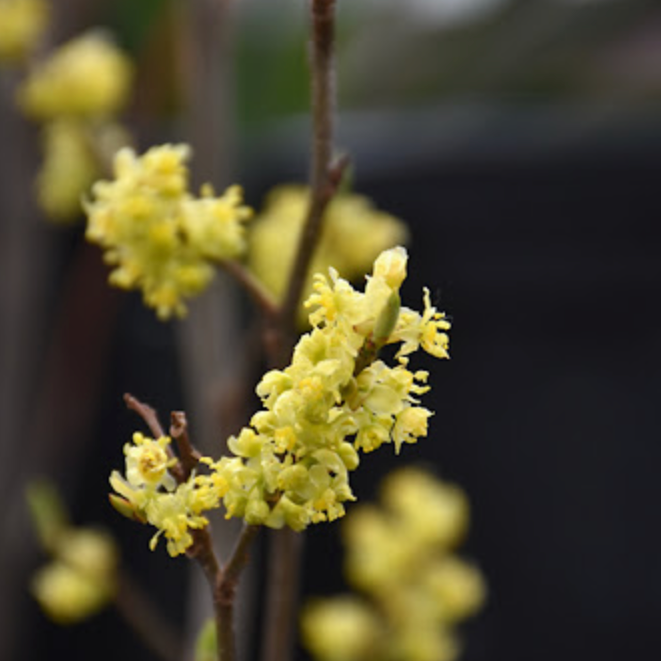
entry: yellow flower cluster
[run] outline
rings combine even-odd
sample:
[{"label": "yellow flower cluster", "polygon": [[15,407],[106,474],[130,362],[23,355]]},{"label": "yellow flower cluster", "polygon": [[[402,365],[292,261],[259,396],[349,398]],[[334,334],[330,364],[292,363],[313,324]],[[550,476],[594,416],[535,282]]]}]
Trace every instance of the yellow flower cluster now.
[{"label": "yellow flower cluster", "polygon": [[[335,520],[345,514],[344,502],[354,499],[347,475],[359,465],[358,450],[369,452],[390,441],[399,453],[402,443],[413,443],[426,434],[430,411],[418,405],[417,397],[427,391],[425,371],[409,372],[407,354],[419,347],[424,336],[428,346],[447,348],[449,323],[431,307],[422,315],[405,308],[400,310],[399,289],[406,275],[407,252],[399,246],[378,256],[364,293],[358,292],[332,269],[330,281],[322,275],[316,275],[315,291],[305,304],[315,309],[309,317],[314,330],[300,338],[287,369],[268,371],[256,388],[265,409],[252,416],[251,425],[227,442],[235,457],[221,459],[216,468],[230,486],[223,499],[228,515],[244,518],[248,523],[278,528],[285,525],[300,531],[312,523]],[[382,345],[402,343],[394,368],[376,358]]]},{"label": "yellow flower cluster", "polygon": [[129,142],[128,134],[117,126],[113,119],[128,100],[133,73],[130,61],[105,34],[99,31],[91,31],[68,42],[56,50],[46,59],[35,65],[18,90],[18,104],[27,116],[43,124],[42,137],[44,160],[37,179],[38,199],[47,216],[56,221],[69,221],[80,216],[81,198],[99,174],[107,153],[112,153]]},{"label": "yellow flower cluster", "polygon": [[[312,261],[310,273],[326,273],[332,265],[344,278],[353,281],[362,278],[369,270],[375,258],[384,250],[406,242],[408,233],[405,224],[389,214],[375,209],[366,197],[348,193],[340,193],[333,198],[325,213],[323,234]],[[256,219],[251,229],[249,251],[249,268],[276,298],[281,298],[284,294],[309,205],[309,188],[304,186],[286,185],[274,189],[268,196],[265,207]],[[305,297],[311,293],[313,286],[311,275],[304,289]],[[302,327],[307,321],[307,313],[302,307],[299,315]]]},{"label": "yellow flower cluster", "polygon": [[[126,446],[127,465],[126,480],[115,472],[111,478],[112,487],[126,500],[122,508],[128,515],[150,522],[166,535],[170,554],[181,553],[192,540],[186,530],[207,524],[201,512],[224,504],[228,517],[240,517],[250,524],[277,528],[288,526],[298,532],[313,523],[335,520],[345,514],[344,503],[354,499],[348,477],[359,464],[358,451],[370,452],[385,443],[393,443],[398,453],[403,443],[414,443],[426,434],[430,411],[419,405],[418,396],[427,391],[427,372],[408,370],[408,355],[420,347],[439,357],[447,357],[449,322],[431,306],[426,294],[423,315],[399,305],[399,289],[406,275],[407,252],[399,246],[378,256],[364,293],[355,290],[332,269],[330,280],[318,274],[313,295],[307,300],[313,330],[301,338],[286,369],[268,371],[256,388],[265,408],[254,415],[249,426],[227,441],[232,455],[217,460],[202,458],[208,469],[176,487],[167,471],[168,459],[165,452],[155,461],[156,444],[166,444],[169,440],[145,442],[138,434],[134,446]],[[379,350],[387,344],[400,344],[394,367],[377,358]],[[134,469],[137,464],[159,467],[150,483],[143,470]]]},{"label": "yellow flower cluster", "polygon": [[173,557],[185,552],[193,541],[190,530],[204,528],[209,522],[201,513],[218,507],[222,488],[215,476],[192,476],[188,481],[178,484],[168,470],[177,460],[168,453],[171,440],[168,436],[153,440],[136,431],[133,437],[133,444],[125,444],[124,451],[126,462],[126,478],[122,477],[117,470],[110,475],[110,484],[120,497],[112,495],[111,502],[122,514],[153,525],[159,531],[151,538],[150,547],[154,549],[161,534],[165,537],[169,554]]},{"label": "yellow flower cluster", "polygon": [[164,145],[150,149],[143,155],[138,157],[130,147],[120,150],[115,157],[113,181],[99,181],[92,188],[92,199],[84,205],[88,216],[87,239],[105,248],[105,260],[116,267],[110,275],[110,284],[127,289],[142,289],[146,305],[155,308],[160,319],[185,315],[184,299],[198,294],[208,285],[214,274],[213,262],[239,257],[245,249],[244,223],[251,215],[250,209],[242,204],[242,192],[238,186],[232,186],[221,197],[216,197],[210,186],[203,186],[200,197],[193,197],[189,191],[187,161],[191,152],[187,145]]},{"label": "yellow flower cluster", "polygon": [[45,0],[0,0],[0,64],[14,64],[22,62],[34,49],[45,30],[48,22],[49,8]]},{"label": "yellow flower cluster", "polygon": [[129,60],[103,32],[93,31],[75,38],[59,48],[47,59],[36,66],[20,88],[18,95],[19,104],[28,117],[42,121],[55,119],[64,115],[97,119],[114,115],[122,109],[128,99],[132,77],[132,66]]},{"label": "yellow flower cluster", "polygon": [[364,505],[356,508],[347,519],[343,529],[347,551],[345,567],[348,581],[366,597],[346,596],[312,602],[303,612],[302,623],[303,642],[316,659],[323,661],[452,661],[458,656],[459,644],[454,629],[458,623],[476,612],[484,602],[486,590],[479,569],[454,555],[453,550],[464,535],[468,519],[468,506],[464,495],[457,487],[446,484],[427,473],[416,469],[403,469],[391,474],[383,485],[381,506]]}]

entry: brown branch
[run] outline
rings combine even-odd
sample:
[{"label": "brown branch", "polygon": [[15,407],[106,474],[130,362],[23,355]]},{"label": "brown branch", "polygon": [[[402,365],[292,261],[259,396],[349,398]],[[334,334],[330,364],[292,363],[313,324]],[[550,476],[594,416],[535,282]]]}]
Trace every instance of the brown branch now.
[{"label": "brown branch", "polygon": [[172,411],[171,416],[170,436],[176,441],[179,454],[179,459],[183,473],[183,481],[187,480],[199,462],[201,455],[199,451],[191,444],[188,432],[188,425],[185,412],[181,411]]},{"label": "brown branch", "polygon": [[243,529],[230,558],[224,568],[224,574],[223,581],[229,583],[233,582],[236,583],[248,560],[248,550],[259,529],[259,526],[249,525],[245,524]]},{"label": "brown branch", "polygon": [[262,661],[286,661],[290,658],[293,645],[298,597],[301,563],[303,552],[304,536],[290,529],[272,531],[267,568],[268,574],[266,613]]},{"label": "brown branch", "polygon": [[127,408],[137,413],[141,417],[152,433],[155,439],[161,438],[166,435],[164,430],[160,423],[158,416],[154,408],[142,402],[135,397],[128,393],[125,393],[123,397]]},{"label": "brown branch", "polygon": [[257,526],[245,525],[230,558],[224,568],[221,579],[214,590],[214,605],[218,645],[218,656],[221,661],[234,661],[236,657],[236,651],[234,629],[234,614],[236,599],[236,592],[240,576],[249,559],[249,549],[259,529]]},{"label": "brown branch", "polygon": [[222,262],[222,267],[243,287],[266,317],[275,317],[279,314],[280,308],[272,295],[252,273],[242,264],[234,260],[227,260]]},{"label": "brown branch", "polygon": [[222,570],[214,550],[210,526],[204,528],[190,531],[193,538],[193,544],[187,549],[186,553],[189,558],[195,560],[201,567],[212,592],[214,591],[222,576]]},{"label": "brown branch", "polygon": [[[332,164],[334,98],[335,94],[333,49],[334,41],[334,20],[335,0],[311,0],[312,35],[310,49],[312,122],[313,126],[310,180],[310,202],[295,261],[290,276],[289,286],[282,305],[280,324],[283,335],[291,337],[299,304],[309,267],[321,233],[323,217],[328,204],[337,190],[348,161],[344,159]],[[282,363],[289,351],[289,342],[283,339],[278,362]]]}]

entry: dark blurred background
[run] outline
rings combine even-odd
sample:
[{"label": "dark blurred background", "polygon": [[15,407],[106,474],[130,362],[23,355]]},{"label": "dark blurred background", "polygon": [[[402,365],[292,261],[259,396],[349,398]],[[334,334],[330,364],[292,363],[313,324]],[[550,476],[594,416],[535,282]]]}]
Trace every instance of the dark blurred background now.
[{"label": "dark blurred background", "polygon": [[[424,284],[453,321],[451,362],[435,365],[427,405],[436,411],[429,438],[395,458],[385,447],[355,476],[358,497],[370,498],[380,477],[403,462],[425,462],[466,490],[472,502],[472,528],[465,552],[482,567],[490,587],[487,608],[465,629],[465,661],[574,661],[661,657],[656,621],[661,609],[659,440],[661,381],[661,232],[661,6],[648,0],[410,0],[406,3],[366,0],[360,3],[339,2],[339,145],[353,156],[356,189],[411,226],[410,272],[403,298],[417,300]],[[180,622],[190,590],[186,563],[146,549],[149,534],[116,517],[106,505],[106,475],[119,464],[122,445],[138,423],[122,406],[121,394],[128,390],[147,399],[163,413],[191,405],[182,374],[177,325],[160,325],[134,295],[108,291],[98,253],[81,241],[81,229],[50,228],[23,208],[24,223],[18,227],[5,212],[0,222],[3,258],[2,319],[3,436],[0,443],[3,471],[3,547],[0,570],[1,659],[82,658],[117,656],[150,658],[110,611],[77,628],[64,631],[46,622],[23,588],[40,560],[21,505],[22,484],[38,471],[61,483],[76,522],[102,521],[121,537],[125,561],[139,580],[157,595],[172,620]],[[308,140],[305,16],[301,2],[238,2],[234,17],[232,180],[241,180],[254,207],[272,185],[306,177]],[[168,64],[167,1],[141,3],[114,2],[77,14],[72,26],[91,18],[112,27],[145,69],[134,118],[145,141],[185,138],[174,91],[157,76]],[[304,591],[311,594],[341,590],[341,556],[334,526],[317,527],[308,534]],[[12,166],[29,173],[32,138],[3,97],[0,136],[19,124],[25,140],[19,163],[3,161],[4,198]],[[156,99],[161,110],[159,122],[147,121]]]}]

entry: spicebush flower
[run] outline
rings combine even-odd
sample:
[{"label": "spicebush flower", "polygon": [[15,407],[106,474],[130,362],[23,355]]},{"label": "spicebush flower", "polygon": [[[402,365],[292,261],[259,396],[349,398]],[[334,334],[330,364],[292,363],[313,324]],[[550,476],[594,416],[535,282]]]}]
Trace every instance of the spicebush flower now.
[{"label": "spicebush flower", "polygon": [[251,215],[250,209],[242,205],[242,191],[234,185],[218,198],[209,185],[203,187],[201,197],[194,197],[188,190],[189,175],[186,163],[190,156],[188,145],[164,145],[150,149],[140,157],[130,148],[121,149],[114,159],[114,181],[99,181],[92,187],[92,198],[84,205],[88,216],[87,239],[104,247],[106,261],[115,267],[110,275],[110,284],[126,289],[141,289],[146,304],[154,308],[161,319],[184,315],[186,311],[185,299],[201,293],[214,276],[214,262],[240,257],[245,248],[244,223]]},{"label": "spicebush flower", "polygon": [[152,439],[138,432],[133,435],[133,442],[125,444],[126,469],[124,478],[117,470],[110,475],[110,484],[119,496],[111,496],[111,502],[119,512],[140,521],[149,523],[158,529],[150,543],[151,549],[155,547],[161,535],[165,537],[168,551],[172,557],[185,552],[192,542],[191,530],[205,527],[209,521],[200,513],[218,507],[222,491],[216,477],[199,475],[191,477],[188,481],[178,484],[169,470],[178,460],[167,452],[172,440],[168,437]]},{"label": "spicebush flower", "polygon": [[[118,510],[156,526],[166,538],[171,555],[181,554],[192,541],[188,529],[207,525],[202,512],[224,505],[227,517],[242,517],[248,524],[302,530],[311,524],[335,520],[345,515],[345,502],[355,500],[348,476],[360,464],[359,451],[370,452],[390,442],[398,454],[405,443],[414,443],[426,434],[430,411],[420,405],[419,396],[428,391],[426,371],[409,371],[409,353],[419,346],[432,348],[432,355],[447,356],[449,322],[426,301],[423,315],[399,305],[399,289],[406,275],[407,253],[400,246],[380,254],[363,293],[356,290],[331,269],[329,279],[320,274],[315,277],[315,291],[305,304],[313,310],[309,319],[314,328],[297,342],[289,367],[267,372],[255,389],[264,406],[238,434],[227,441],[231,455],[215,460],[205,456],[201,461],[203,470],[177,486],[167,471],[169,463],[161,446],[169,445],[169,439],[150,440],[136,433],[133,445],[125,445],[126,479],[114,471],[110,483],[123,500]],[[377,357],[384,345],[402,343],[393,367]],[[179,190],[176,179],[170,183]]]}]

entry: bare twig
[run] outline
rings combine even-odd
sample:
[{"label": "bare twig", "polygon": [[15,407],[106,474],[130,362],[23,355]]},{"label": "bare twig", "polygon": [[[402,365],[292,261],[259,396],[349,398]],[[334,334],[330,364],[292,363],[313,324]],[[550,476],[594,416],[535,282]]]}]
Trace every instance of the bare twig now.
[{"label": "bare twig", "polygon": [[[345,158],[333,164],[334,63],[333,58],[334,44],[335,0],[311,0],[311,38],[310,53],[313,130],[310,181],[310,204],[285,298],[271,338],[265,338],[273,343],[268,348],[273,366],[282,366],[288,359],[293,342],[295,319],[310,263],[321,234],[324,212],[337,189],[348,162]],[[268,568],[267,601],[262,655],[263,661],[286,661],[291,655],[296,607],[298,598],[298,581],[302,556],[303,540],[301,535],[286,529],[272,534]]]},{"label": "bare twig", "polygon": [[271,294],[267,291],[259,280],[247,269],[239,262],[232,260],[222,261],[223,267],[244,289],[250,296],[265,316],[269,318],[277,316],[280,310],[279,306]]},{"label": "bare twig", "polygon": [[[347,163],[345,158],[336,163],[332,164],[334,99],[335,95],[333,50],[334,44],[335,0],[311,0],[311,39],[310,50],[312,122],[313,126],[310,180],[310,199],[308,211],[291,274],[288,288],[281,311],[281,322],[284,332],[291,334],[308,269],[320,236],[322,222],[325,210],[336,191]],[[288,342],[283,342],[282,353],[289,352]]]},{"label": "bare twig", "polygon": [[214,602],[218,640],[218,656],[221,661],[234,661],[236,657],[234,626],[234,613],[236,592],[240,576],[249,559],[249,549],[259,529],[257,526],[245,525],[229,560],[223,569],[222,576],[214,591]]},{"label": "bare twig", "polygon": [[188,478],[199,462],[201,455],[191,444],[188,432],[188,425],[185,412],[181,411],[172,411],[171,418],[170,434],[176,441],[179,452],[179,460],[182,467],[184,481]]},{"label": "bare twig", "polygon": [[137,413],[141,417],[156,439],[165,436],[165,432],[159,421],[158,416],[154,408],[142,402],[132,395],[127,392],[124,396],[124,400],[127,407]]}]

